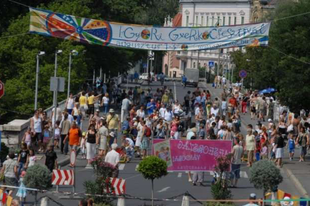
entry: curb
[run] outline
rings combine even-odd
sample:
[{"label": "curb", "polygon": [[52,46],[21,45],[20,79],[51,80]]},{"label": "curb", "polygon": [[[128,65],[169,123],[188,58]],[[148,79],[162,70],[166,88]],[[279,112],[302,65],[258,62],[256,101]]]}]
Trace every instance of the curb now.
[{"label": "curb", "polygon": [[284,168],[283,168],[288,177],[293,183],[295,187],[296,187],[298,191],[303,197],[308,198],[309,198],[309,196],[307,192],[300,182],[295,176],[290,169]]}]

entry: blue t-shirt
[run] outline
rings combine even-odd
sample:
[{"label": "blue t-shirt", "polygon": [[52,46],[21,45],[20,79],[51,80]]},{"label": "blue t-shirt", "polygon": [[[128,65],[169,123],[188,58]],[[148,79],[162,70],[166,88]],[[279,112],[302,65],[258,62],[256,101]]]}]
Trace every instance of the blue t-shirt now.
[{"label": "blue t-shirt", "polygon": [[289,139],[288,142],[289,149],[294,149],[295,147],[295,143],[293,139]]},{"label": "blue t-shirt", "polygon": [[148,103],[147,104],[147,109],[148,115],[152,114],[155,108],[155,103],[150,102]]}]

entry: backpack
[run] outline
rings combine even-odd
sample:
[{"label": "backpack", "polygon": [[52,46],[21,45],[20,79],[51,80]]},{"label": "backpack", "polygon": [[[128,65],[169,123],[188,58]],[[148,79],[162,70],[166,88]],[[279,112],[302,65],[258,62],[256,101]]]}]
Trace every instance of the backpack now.
[{"label": "backpack", "polygon": [[150,137],[151,135],[151,129],[150,128],[146,126],[145,131],[145,135],[146,137]]}]

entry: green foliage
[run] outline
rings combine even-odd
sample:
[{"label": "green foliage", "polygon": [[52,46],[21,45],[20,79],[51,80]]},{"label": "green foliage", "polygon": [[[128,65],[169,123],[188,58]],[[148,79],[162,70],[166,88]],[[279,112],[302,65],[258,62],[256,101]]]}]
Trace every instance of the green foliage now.
[{"label": "green foliage", "polygon": [[[90,194],[89,197],[93,199],[96,204],[99,203],[105,204],[109,205],[112,200],[111,198],[104,196],[106,194],[111,195],[113,188],[108,178],[112,176],[112,175],[117,169],[112,165],[103,161],[103,158],[99,157],[97,157],[92,161],[92,165],[95,171],[96,177],[97,178],[93,181],[85,181],[84,183],[84,187],[86,191],[86,194]],[[107,192],[107,188],[108,190],[110,192]]]},{"label": "green foliage", "polygon": [[24,178],[24,182],[27,188],[34,188],[42,190],[46,190],[52,187],[51,182],[52,178],[52,174],[48,168],[44,165],[40,164],[35,164],[27,169],[27,172]]},{"label": "green foliage", "polygon": [[253,186],[257,189],[262,189],[267,192],[278,186],[283,180],[283,178],[281,174],[279,169],[275,166],[274,162],[267,160],[263,160],[257,162],[253,164],[252,168],[250,170],[250,182],[255,185]]},{"label": "green foliage", "polygon": [[1,142],[1,148],[0,155],[0,159],[2,163],[6,160],[6,158],[9,153],[9,148],[4,144],[6,143]]},{"label": "green foliage", "polygon": [[224,179],[220,179],[222,180],[216,182],[215,184],[211,185],[211,193],[214,199],[219,200],[231,199],[232,197],[231,191],[229,189],[227,185],[227,183]]},{"label": "green foliage", "polygon": [[[63,53],[58,56],[58,76],[67,78],[69,51],[74,49],[78,51],[79,55],[73,57],[71,77],[71,92],[76,93],[81,89],[80,86],[86,80],[92,78],[93,70],[97,70],[97,75],[100,68],[102,68],[104,73],[114,76],[119,72],[125,72],[133,66],[138,60],[145,59],[147,52],[138,50],[134,50],[88,45],[84,45],[76,42],[33,34],[26,34],[29,31],[29,9],[4,0],[0,13],[3,18],[0,21],[0,78],[5,84],[5,88],[6,92],[0,103],[0,113],[2,116],[9,111],[18,114],[24,114],[27,116],[33,115],[36,62],[36,56],[39,51],[45,51],[47,55],[40,57],[40,63],[38,103],[38,107],[45,108],[52,105],[52,92],[49,91],[49,79],[54,74],[55,51],[62,48]],[[149,1],[141,0],[63,0],[59,1],[43,0],[26,0],[22,3],[35,7],[78,16],[127,23],[140,23],[162,25],[165,17],[169,15],[172,17],[177,13],[178,5],[178,0],[153,0]],[[158,52],[154,64],[155,69],[160,71],[162,52]],[[66,92],[58,94],[58,100],[63,100],[66,96]],[[8,37],[17,34],[25,34],[20,36]]]},{"label": "green foliage", "polygon": [[165,176],[168,174],[167,171],[167,163],[163,160],[157,157],[153,156],[149,156],[140,162],[137,171],[141,173],[142,173],[143,177],[146,179],[152,180],[162,178],[160,177]]},{"label": "green foliage", "polygon": [[234,72],[235,79],[240,79],[237,74],[241,69],[245,69],[249,73],[245,80],[245,85],[254,89],[263,89],[269,87],[275,87],[278,91],[278,95],[279,99],[282,104],[290,107],[293,112],[299,111],[301,109],[310,109],[310,98],[304,98],[310,94],[310,88],[307,82],[310,82],[310,56],[309,52],[310,46],[310,15],[303,15],[292,18],[280,19],[285,17],[292,16],[310,11],[310,1],[306,0],[298,1],[280,1],[275,13],[272,15],[274,19],[271,26],[269,47],[263,48],[246,48],[246,53],[238,51],[232,53],[233,61],[237,68]]},{"label": "green foliage", "polygon": [[214,199],[223,199],[221,200],[227,199],[231,199],[232,197],[231,191],[230,191],[228,187],[229,183],[229,179],[227,178],[223,178],[224,174],[225,173],[229,172],[231,164],[231,162],[232,154],[228,154],[225,156],[221,156],[217,158],[216,159],[216,164],[214,168],[217,173],[219,174],[217,181],[211,186],[211,193]]}]

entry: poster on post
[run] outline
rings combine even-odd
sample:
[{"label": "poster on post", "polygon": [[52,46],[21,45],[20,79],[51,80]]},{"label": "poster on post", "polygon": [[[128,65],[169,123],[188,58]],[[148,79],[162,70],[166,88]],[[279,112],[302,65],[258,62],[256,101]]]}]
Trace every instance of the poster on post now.
[{"label": "poster on post", "polygon": [[[228,140],[167,140],[153,139],[153,154],[168,162],[168,171],[214,171],[214,167],[216,164],[216,158],[227,155],[227,154],[231,153],[232,147],[232,141]],[[169,153],[168,148],[171,148]],[[170,156],[167,158],[168,154]]]}]

